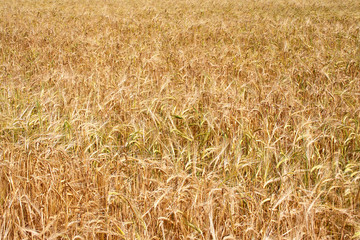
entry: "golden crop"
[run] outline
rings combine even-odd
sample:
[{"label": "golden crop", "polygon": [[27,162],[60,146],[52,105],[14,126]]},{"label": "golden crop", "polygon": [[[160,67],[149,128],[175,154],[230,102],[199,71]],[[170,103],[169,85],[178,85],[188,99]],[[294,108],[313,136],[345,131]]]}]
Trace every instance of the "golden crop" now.
[{"label": "golden crop", "polygon": [[178,0],[2,0],[0,7],[0,239],[296,239],[359,239],[360,233],[360,2],[356,0]]}]

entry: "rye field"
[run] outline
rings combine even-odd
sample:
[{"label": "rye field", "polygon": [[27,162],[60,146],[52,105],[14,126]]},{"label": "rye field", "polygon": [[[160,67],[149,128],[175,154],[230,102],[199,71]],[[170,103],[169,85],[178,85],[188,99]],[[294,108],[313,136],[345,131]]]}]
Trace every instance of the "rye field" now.
[{"label": "rye field", "polygon": [[355,0],[70,0],[2,0],[0,4],[0,239],[159,239],[224,239],[360,239],[360,2]]}]

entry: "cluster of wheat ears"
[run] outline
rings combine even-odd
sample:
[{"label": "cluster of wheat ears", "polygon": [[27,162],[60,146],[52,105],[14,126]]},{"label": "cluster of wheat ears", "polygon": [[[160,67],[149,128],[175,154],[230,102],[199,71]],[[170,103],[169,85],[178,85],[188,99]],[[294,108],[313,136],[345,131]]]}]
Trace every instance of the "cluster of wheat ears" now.
[{"label": "cluster of wheat ears", "polygon": [[70,0],[2,0],[0,4],[0,239],[287,239],[360,239],[360,2],[355,0]]}]

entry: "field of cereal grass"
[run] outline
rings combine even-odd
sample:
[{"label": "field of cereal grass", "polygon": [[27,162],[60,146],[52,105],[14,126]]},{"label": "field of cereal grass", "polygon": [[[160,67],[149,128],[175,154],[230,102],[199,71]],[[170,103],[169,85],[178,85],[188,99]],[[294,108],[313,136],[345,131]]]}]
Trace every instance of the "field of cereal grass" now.
[{"label": "field of cereal grass", "polygon": [[4,0],[0,6],[0,239],[297,239],[360,239],[360,2],[353,0],[301,0],[297,1],[273,0],[242,1],[228,0],[79,0],[50,1]]}]

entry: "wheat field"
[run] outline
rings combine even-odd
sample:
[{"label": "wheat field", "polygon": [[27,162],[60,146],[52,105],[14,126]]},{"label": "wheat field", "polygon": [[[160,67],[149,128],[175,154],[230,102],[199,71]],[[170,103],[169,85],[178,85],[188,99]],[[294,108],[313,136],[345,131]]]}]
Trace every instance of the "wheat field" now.
[{"label": "wheat field", "polygon": [[356,0],[201,0],[1,0],[0,8],[0,239],[224,239],[360,239],[360,2]]}]

